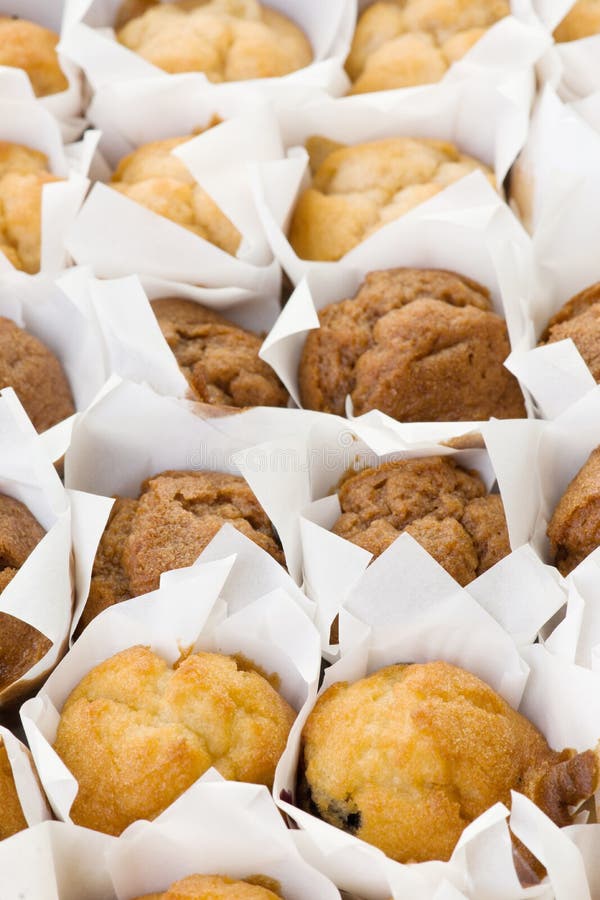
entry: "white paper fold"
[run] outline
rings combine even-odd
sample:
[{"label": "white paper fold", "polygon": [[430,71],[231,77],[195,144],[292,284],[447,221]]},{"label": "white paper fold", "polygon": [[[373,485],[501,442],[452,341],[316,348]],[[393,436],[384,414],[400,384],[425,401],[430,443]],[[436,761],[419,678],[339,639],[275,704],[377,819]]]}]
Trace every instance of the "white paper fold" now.
[{"label": "white paper fold", "polygon": [[0,725],[0,738],[4,744],[19,800],[27,825],[31,827],[50,818],[51,814],[40,784],[34,769],[31,755],[26,747],[6,728]]}]

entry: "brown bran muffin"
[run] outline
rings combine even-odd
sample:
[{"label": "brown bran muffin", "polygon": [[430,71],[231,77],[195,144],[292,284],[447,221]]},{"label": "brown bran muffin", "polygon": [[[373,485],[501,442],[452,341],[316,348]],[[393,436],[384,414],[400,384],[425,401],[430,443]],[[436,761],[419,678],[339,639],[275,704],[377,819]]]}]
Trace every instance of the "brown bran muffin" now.
[{"label": "brown bran muffin", "polygon": [[578,0],[571,8],[568,13],[554,30],[554,37],[557,42],[568,42],[595,35],[600,32],[600,4],[595,0]]},{"label": "brown bran muffin", "polygon": [[511,351],[505,321],[492,311],[488,289],[461,275],[443,270],[400,268],[369,273],[354,298],[331,303],[319,312],[320,327],[308,333],[299,367],[300,398],[304,407],[344,416],[346,396],[351,396],[355,416],[377,409],[400,421],[462,421],[525,417],[526,410],[517,379],[502,365]]},{"label": "brown bran muffin", "polygon": [[0,16],[0,65],[23,69],[28,76],[37,97],[42,97],[63,91],[68,88],[68,82],[60,67],[56,47],[59,37],[56,33],[28,20],[10,16]]},{"label": "brown bran muffin", "polygon": [[239,327],[213,311],[192,301],[175,298],[164,298],[152,302],[151,306],[165,338],[196,397],[205,403],[238,407],[269,406],[286,407],[289,395],[272,369],[257,356],[262,343],[261,337]]},{"label": "brown bran muffin", "polygon": [[545,345],[566,339],[572,339],[596,381],[600,382],[600,282],[597,282],[571,298],[550,320],[545,331],[540,338],[539,346]]},{"label": "brown bran muffin", "polygon": [[193,875],[176,882],[165,892],[145,895],[137,900],[280,900],[281,895],[266,887],[248,882],[235,880],[225,876],[211,875]]},{"label": "brown bran muffin", "polygon": [[296,713],[263,676],[233,657],[215,653],[192,653],[172,667],[148,648],[139,646],[124,650],[94,667],[71,692],[62,710],[53,747],[78,782],[79,790],[70,813],[74,823],[117,836],[136,819],[154,819],[213,765],[225,779],[272,786],[276,766],[285,746]]},{"label": "brown bran muffin", "polygon": [[435,560],[463,587],[511,552],[502,500],[498,494],[487,494],[485,486],[477,472],[463,469],[452,459],[445,457],[427,457],[395,461],[347,475],[337,488],[342,514],[332,528],[333,532],[365,549],[376,557],[385,551],[401,533],[408,532]]},{"label": "brown bran muffin", "polygon": [[3,840],[28,827],[18,795],[14,778],[4,741],[0,736],[0,840]]},{"label": "brown bran muffin", "polygon": [[392,665],[352,684],[337,682],[320,696],[303,729],[299,793],[299,805],[330,823],[380,848],[390,857],[403,863],[449,859],[464,828],[498,801],[510,806],[510,790],[516,790],[533,800],[559,827],[573,823],[570,809],[592,795],[598,786],[598,759],[595,750],[576,755],[575,750],[553,751],[540,732],[485,683],[467,671],[438,660],[427,664]]},{"label": "brown bran muffin", "polygon": [[570,483],[558,503],[553,513],[547,529],[547,534],[550,540],[553,561],[563,576],[567,575],[600,545],[600,446],[590,454],[586,462]]}]

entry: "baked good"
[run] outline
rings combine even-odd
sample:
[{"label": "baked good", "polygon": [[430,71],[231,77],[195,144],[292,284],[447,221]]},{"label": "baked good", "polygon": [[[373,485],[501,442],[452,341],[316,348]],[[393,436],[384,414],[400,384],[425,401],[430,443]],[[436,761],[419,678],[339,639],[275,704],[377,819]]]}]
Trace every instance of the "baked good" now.
[{"label": "baked good", "polygon": [[377,409],[401,421],[462,421],[520,417],[527,415],[517,380],[502,364],[511,351],[505,321],[493,312],[487,289],[465,277],[449,271],[402,268],[369,273],[354,298],[326,305],[319,313],[320,328],[308,333],[299,367],[300,398],[304,407],[344,416],[346,396],[351,396],[355,416]]},{"label": "baked good", "polygon": [[600,4],[595,0],[578,0],[571,8],[566,16],[559,24],[554,31],[554,37],[557,42],[566,42],[597,35],[600,31]]},{"label": "baked good", "polygon": [[154,65],[170,73],[202,71],[211,82],[220,82],[282,76],[309,65],[313,57],[311,46],[301,29],[288,18],[255,0],[180,0],[170,3],[161,3],[156,0],[137,2],[138,11],[132,6],[120,12],[117,39],[128,48],[137,53]]},{"label": "baked good", "polygon": [[12,770],[3,738],[0,736],[0,841],[28,827],[19,798]]},{"label": "baked good", "polygon": [[163,216],[212,243],[228,253],[235,255],[241,241],[241,235],[212,199],[197,183],[182,161],[170,152],[191,139],[193,135],[150,142],[144,145],[121,160],[111,179],[111,187],[159,215]]},{"label": "baked good", "polygon": [[166,661],[146,647],[138,646],[124,650],[94,667],[71,692],[61,712],[54,748],[80,786],[70,814],[75,823],[116,836],[137,819],[154,819],[213,765],[225,779],[272,786],[276,765],[283,751],[296,713],[263,676],[247,662],[216,653],[201,652],[188,655],[171,668]]},{"label": "baked good", "polygon": [[271,524],[247,483],[242,477],[218,472],[196,471],[166,471],[146,480],[142,485],[139,499],[117,498],[100,542],[93,567],[89,597],[81,619],[84,626],[104,609],[121,601],[157,589],[162,572],[192,565],[224,524],[229,523],[284,565],[284,558]]},{"label": "baked good", "polygon": [[332,528],[333,532],[367,550],[376,557],[386,550],[401,533],[407,532],[437,560],[460,585],[464,586],[511,552],[502,500],[498,494],[487,494],[484,483],[476,471],[463,469],[449,457],[427,457],[400,460],[365,469],[344,478],[338,488],[338,493],[342,514]]},{"label": "baked good", "polygon": [[42,189],[45,184],[61,180],[49,173],[46,154],[15,143],[0,142],[0,251],[7,257],[14,267],[30,274],[36,273],[40,268],[41,250],[41,215]]},{"label": "baked good", "polygon": [[545,331],[540,338],[539,346],[567,339],[572,339],[596,381],[600,381],[600,282],[597,282],[574,296],[551,318]]},{"label": "baked good", "polygon": [[590,454],[586,462],[570,483],[558,503],[551,517],[547,530],[547,534],[550,540],[553,561],[563,576],[567,575],[594,550],[600,545],[600,446]]},{"label": "baked good", "polygon": [[315,135],[307,141],[306,147],[309,154],[312,183],[300,196],[292,217],[288,239],[300,259],[336,261],[386,224],[397,219],[459,179],[479,169],[495,188],[495,177],[489,168],[479,161],[463,154],[451,142],[403,137],[382,139],[352,146],[341,144]]},{"label": "baked good", "polygon": [[258,357],[262,341],[260,337],[239,327],[213,311],[192,301],[175,298],[166,298],[153,301],[152,308],[161,329],[196,397],[205,403],[237,407],[266,406],[286,407],[288,398],[287,392],[270,366]]},{"label": "baked good", "polygon": [[175,883],[165,892],[146,895],[137,900],[280,900],[280,895],[265,887],[244,881],[238,881],[224,876],[210,875],[192,875]]},{"label": "baked good", "polygon": [[467,671],[444,662],[390,666],[352,684],[337,682],[320,696],[303,729],[299,805],[330,823],[380,848],[390,857],[403,863],[449,859],[463,828],[498,801],[510,806],[512,789],[526,795],[560,826],[571,824],[570,808],[593,794],[598,784],[598,759],[594,750],[577,755],[574,750],[552,751],[540,732],[485,683]]},{"label": "baked good", "polygon": [[493,24],[511,12],[508,0],[393,0],[369,5],[360,16],[346,65],[347,72],[353,83],[351,94],[399,88],[439,81],[452,63],[463,57]]},{"label": "baked good", "polygon": [[68,381],[59,361],[49,349],[38,339],[19,327],[10,319],[0,316],[0,388],[13,387],[34,426],[40,433],[73,414],[75,410],[72,394]]},{"label": "baked good", "polygon": [[0,65],[23,69],[29,77],[36,96],[41,97],[61,92],[68,88],[68,82],[60,67],[56,47],[59,37],[56,33],[28,20],[10,16],[0,16]]}]

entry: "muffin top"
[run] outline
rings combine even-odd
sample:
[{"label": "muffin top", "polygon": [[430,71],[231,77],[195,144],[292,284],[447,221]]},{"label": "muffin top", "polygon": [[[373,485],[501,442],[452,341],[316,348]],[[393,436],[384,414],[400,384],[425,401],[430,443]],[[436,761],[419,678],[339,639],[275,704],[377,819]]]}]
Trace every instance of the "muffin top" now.
[{"label": "muffin top", "polygon": [[138,646],[124,650],[91,669],[65,701],[53,746],[80,786],[70,814],[76,824],[118,836],[132,821],[155,818],[213,765],[225,779],[272,786],[276,765],[285,747],[295,713],[264,676],[236,658],[215,653],[192,653],[173,667],[147,647]]},{"label": "muffin top", "polygon": [[24,69],[31,82],[36,96],[41,97],[64,91],[68,88],[68,82],[60,67],[56,49],[59,38],[57,34],[33,22],[16,17],[0,16],[0,65]]},{"label": "muffin top", "polygon": [[476,170],[481,170],[495,188],[495,179],[490,169],[478,160],[463,154],[451,143],[432,139],[390,138],[348,146],[317,136],[307,141],[312,177],[312,185],[301,194],[293,214],[289,235],[290,244],[301,259],[336,261],[386,224],[398,218],[464,176]]},{"label": "muffin top", "polygon": [[126,0],[117,19],[117,39],[129,49],[139,54],[155,66],[171,73],[196,71],[204,73],[211,82],[237,81],[285,75],[311,64],[313,56],[311,46],[303,32],[288,18],[254,0],[181,0],[171,3],[161,3],[157,0]]},{"label": "muffin top", "polygon": [[567,339],[572,339],[596,381],[600,381],[600,282],[597,282],[573,297],[551,318],[545,331],[540,339],[539,346]]},{"label": "muffin top", "polygon": [[510,13],[509,3],[504,0],[395,0],[391,2],[376,2],[366,8],[359,19],[346,67],[353,84],[351,94],[399,88],[438,81],[442,78],[449,66],[463,56],[480,38],[491,25]]},{"label": "muffin top", "polygon": [[48,170],[48,159],[45,154],[19,144],[0,142],[0,249],[15,268],[33,274],[40,270],[41,248],[41,213],[42,189],[45,184],[61,180],[52,175]]},{"label": "muffin top", "polygon": [[260,337],[239,327],[213,311],[192,301],[175,298],[166,298],[152,302],[152,308],[161,329],[196,397],[205,403],[243,408],[257,406],[287,406],[288,394],[272,369],[257,356],[262,343]]},{"label": "muffin top", "polygon": [[157,589],[163,572],[192,565],[224,524],[229,523],[284,565],[284,558],[269,520],[247,483],[242,477],[218,472],[194,471],[166,471],[143,482],[139,499],[117,498],[100,542],[93,567],[89,597],[81,621],[85,625],[105,608],[123,600]]},{"label": "muffin top", "polygon": [[137,900],[280,900],[280,895],[262,886],[242,881],[234,880],[224,876],[212,875],[193,875],[176,882],[165,892],[146,895]]},{"label": "muffin top", "polygon": [[121,160],[111,179],[111,187],[159,215],[163,216],[212,243],[229,254],[235,255],[241,241],[241,235],[212,199],[197,183],[183,162],[170,151],[192,139],[194,134],[182,137],[170,138],[145,144]]},{"label": "muffin top", "polygon": [[333,532],[365,549],[376,557],[385,551],[401,533],[407,532],[437,560],[459,584],[464,586],[511,552],[502,500],[498,494],[487,494],[485,486],[477,472],[463,469],[448,457],[429,457],[394,461],[348,475],[337,488],[342,514],[332,528]]},{"label": "muffin top", "polygon": [[600,3],[596,0],[577,0],[563,20],[559,23],[554,32],[554,37],[557,42],[567,42],[596,35],[600,32]]},{"label": "muffin top", "polygon": [[600,446],[590,454],[586,462],[570,483],[556,506],[548,526],[547,533],[550,540],[553,561],[563,576],[567,575],[594,550],[600,545]]},{"label": "muffin top", "polygon": [[539,806],[561,827],[573,821],[568,809],[592,795],[598,785],[598,761],[593,750],[576,756],[574,751],[553,752],[540,732],[485,683],[461,668],[439,661],[424,664],[392,665],[354,683],[337,682],[320,696],[303,729],[303,764],[299,789],[300,804],[326,821],[380,848],[390,857],[403,863],[449,859],[464,827],[498,801],[510,806],[510,790],[519,790]]},{"label": "muffin top", "polygon": [[0,840],[3,840],[28,827],[19,798],[12,770],[4,741],[0,736]]},{"label": "muffin top", "polygon": [[465,277],[448,271],[402,268],[369,273],[354,298],[330,304],[319,312],[319,328],[308,333],[299,368],[300,397],[306,408],[344,415],[346,395],[351,397],[355,416],[376,408],[401,421],[462,421],[525,416],[525,406],[518,382],[502,364],[511,351],[504,319],[492,312],[488,289]]}]

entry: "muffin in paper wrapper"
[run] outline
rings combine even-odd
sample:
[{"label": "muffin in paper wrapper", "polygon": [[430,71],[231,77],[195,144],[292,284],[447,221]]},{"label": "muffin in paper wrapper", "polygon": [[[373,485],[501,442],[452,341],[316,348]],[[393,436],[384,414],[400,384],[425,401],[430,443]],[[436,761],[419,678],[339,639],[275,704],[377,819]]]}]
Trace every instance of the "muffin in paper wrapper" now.
[{"label": "muffin in paper wrapper", "polygon": [[[574,100],[587,96],[600,88],[600,63],[598,57],[600,49],[600,36],[596,35],[565,42],[554,41],[538,62],[538,76],[541,83],[545,83],[556,89],[563,100]],[[555,28],[559,25],[574,5],[573,0],[532,0],[535,12],[547,33],[552,36]]]},{"label": "muffin in paper wrapper", "polygon": [[17,794],[28,829],[51,818],[51,813],[33,765],[32,757],[28,749],[15,736],[8,728],[0,725],[0,739],[6,752]]}]

